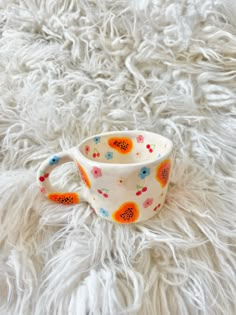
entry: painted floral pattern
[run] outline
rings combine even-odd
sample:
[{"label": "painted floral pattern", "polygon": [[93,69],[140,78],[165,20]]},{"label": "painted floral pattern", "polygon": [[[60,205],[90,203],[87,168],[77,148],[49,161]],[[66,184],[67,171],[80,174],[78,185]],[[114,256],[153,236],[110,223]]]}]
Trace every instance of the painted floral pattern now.
[{"label": "painted floral pattern", "polygon": [[[83,158],[81,161],[84,166],[78,165],[82,182],[89,188],[92,188],[91,192],[96,212],[102,217],[124,224],[135,222],[141,220],[157,213],[164,203],[164,197],[162,198],[165,186],[168,184],[171,166],[171,162],[168,158],[164,161],[160,158],[165,151],[163,151],[164,144],[155,143],[155,138],[149,137],[144,133],[140,132],[131,137],[121,136],[107,136],[103,137],[95,136],[88,141],[82,146]],[[49,194],[47,190],[47,182],[43,183],[48,177],[50,173],[44,173],[40,172],[38,176],[38,182],[42,193],[48,195],[50,199],[56,202],[66,204],[71,204],[79,202],[79,195],[72,193],[57,193]],[[55,166],[60,165],[60,154],[52,156],[48,161],[47,165],[49,172]],[[120,169],[109,166],[110,174],[106,174],[106,163],[112,163],[114,159],[115,163],[120,163]],[[121,165],[136,163],[136,165]],[[154,159],[157,159],[156,165]],[[128,201],[130,197],[132,201]]]},{"label": "painted floral pattern", "polygon": [[101,138],[97,136],[98,137],[94,137],[94,139],[93,139],[95,143],[96,144],[100,143]]},{"label": "painted floral pattern", "polygon": [[91,171],[91,175],[92,174],[94,178],[98,178],[102,176],[102,170],[101,169],[97,167],[93,167]]},{"label": "painted floral pattern", "polygon": [[150,175],[150,168],[144,167],[142,167],[140,171],[138,176],[142,179],[144,179],[148,176]]},{"label": "painted floral pattern", "polygon": [[51,158],[50,157],[49,164],[52,165],[58,164],[59,160],[60,162],[60,157],[59,157],[55,155]]},{"label": "painted floral pattern", "polygon": [[143,143],[144,141],[144,137],[141,135],[140,135],[136,137],[137,143]]},{"label": "painted floral pattern", "polygon": [[100,207],[99,212],[103,217],[109,217],[109,212],[103,208],[101,208]]},{"label": "painted floral pattern", "polygon": [[107,160],[111,160],[113,157],[113,152],[107,152],[105,155],[105,156]]},{"label": "painted floral pattern", "polygon": [[85,153],[88,155],[90,151],[90,148],[87,144],[85,147]]},{"label": "painted floral pattern", "polygon": [[150,207],[153,203],[153,198],[148,198],[144,201],[143,206],[145,208],[146,208]]},{"label": "painted floral pattern", "polygon": [[45,188],[44,187],[40,187],[40,189],[41,193],[45,194],[46,192]]}]

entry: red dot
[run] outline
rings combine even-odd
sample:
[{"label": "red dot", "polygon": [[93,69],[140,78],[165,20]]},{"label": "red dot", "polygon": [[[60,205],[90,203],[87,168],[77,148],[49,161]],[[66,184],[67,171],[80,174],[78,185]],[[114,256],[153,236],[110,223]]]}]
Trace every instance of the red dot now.
[{"label": "red dot", "polygon": [[152,153],[153,151],[153,149],[149,149],[149,152]]},{"label": "red dot", "polygon": [[147,187],[143,187],[142,190],[142,192],[146,192],[147,191]]},{"label": "red dot", "polygon": [[93,153],[93,158],[96,158],[96,153]]},{"label": "red dot", "polygon": [[104,194],[102,195],[106,198],[108,198],[108,194]]},{"label": "red dot", "polygon": [[40,176],[39,179],[42,183],[45,179],[43,176]]},{"label": "red dot", "polygon": [[143,192],[139,191],[137,192],[136,193],[137,197],[138,196],[142,194],[142,193]]},{"label": "red dot", "polygon": [[155,211],[162,205],[160,204],[158,204],[158,206],[157,206],[152,210]]},{"label": "red dot", "polygon": [[97,157],[101,156],[100,155],[100,153],[97,153]]},{"label": "red dot", "polygon": [[98,189],[100,190],[97,190],[99,194],[102,194],[103,193],[102,190]]},{"label": "red dot", "polygon": [[49,175],[49,173],[46,173],[44,176],[44,178],[47,178]]},{"label": "red dot", "polygon": [[150,148],[150,144],[146,145],[146,148],[149,149]]}]

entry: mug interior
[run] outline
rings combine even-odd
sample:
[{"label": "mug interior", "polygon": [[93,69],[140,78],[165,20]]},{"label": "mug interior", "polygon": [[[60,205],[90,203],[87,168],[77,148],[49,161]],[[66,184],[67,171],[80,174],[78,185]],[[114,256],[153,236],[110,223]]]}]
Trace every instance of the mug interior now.
[{"label": "mug interior", "polygon": [[79,147],[81,154],[88,159],[102,163],[119,164],[128,164],[141,163],[157,159],[169,154],[172,149],[172,142],[168,139],[158,134],[144,131],[128,131],[124,132],[119,132],[107,133],[88,138],[87,140],[83,141]]}]

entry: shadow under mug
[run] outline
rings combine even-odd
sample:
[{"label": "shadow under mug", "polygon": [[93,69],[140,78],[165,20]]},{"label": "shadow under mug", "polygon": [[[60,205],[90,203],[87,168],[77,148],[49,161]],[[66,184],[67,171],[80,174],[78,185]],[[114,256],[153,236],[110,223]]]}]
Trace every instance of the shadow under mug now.
[{"label": "shadow under mug", "polygon": [[[164,203],[173,164],[173,145],[170,140],[158,134],[145,131],[117,131],[104,133],[87,138],[76,147],[72,148],[68,151],[55,154],[43,163],[38,170],[37,179],[41,192],[47,196],[52,201],[63,204],[75,204],[86,200],[100,217],[110,221],[124,224],[143,221],[148,219],[155,215],[162,207]],[[52,170],[60,165],[72,161],[74,161],[78,169],[82,183],[78,193],[74,192],[61,192],[52,186],[50,182],[50,174]]]}]

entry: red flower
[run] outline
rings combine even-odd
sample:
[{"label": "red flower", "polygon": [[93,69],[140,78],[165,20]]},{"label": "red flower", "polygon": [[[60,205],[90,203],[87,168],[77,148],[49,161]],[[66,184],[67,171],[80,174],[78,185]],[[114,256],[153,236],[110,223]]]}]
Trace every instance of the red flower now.
[{"label": "red flower", "polygon": [[101,177],[102,176],[102,172],[100,168],[97,167],[93,167],[93,170],[92,168],[91,172],[95,179],[96,178]]},{"label": "red flower", "polygon": [[147,198],[143,204],[143,207],[146,208],[152,205],[153,201],[153,198]]},{"label": "red flower", "polygon": [[85,147],[85,152],[87,155],[90,151],[90,148],[87,144]]},{"label": "red flower", "polygon": [[137,143],[143,143],[144,141],[144,137],[141,135],[140,135],[136,137]]},{"label": "red flower", "polygon": [[45,188],[41,187],[40,186],[40,190],[43,194],[46,193],[46,192]]}]

